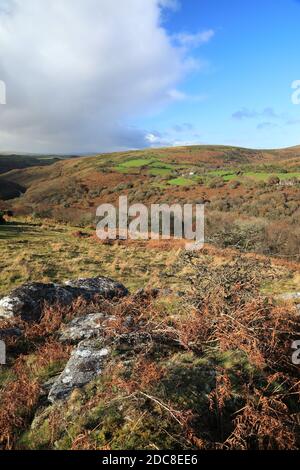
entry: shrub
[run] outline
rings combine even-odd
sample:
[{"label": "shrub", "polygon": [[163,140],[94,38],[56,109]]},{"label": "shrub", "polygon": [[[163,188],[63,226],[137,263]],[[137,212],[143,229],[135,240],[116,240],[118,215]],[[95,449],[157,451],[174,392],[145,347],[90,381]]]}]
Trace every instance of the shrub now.
[{"label": "shrub", "polygon": [[229,183],[229,188],[232,189],[237,189],[241,184],[241,182],[237,180],[234,180]]},{"label": "shrub", "polygon": [[278,185],[280,182],[280,178],[278,176],[274,175],[273,175],[269,177],[268,182],[269,185],[272,186]]},{"label": "shrub", "polygon": [[216,177],[211,180],[208,186],[209,188],[214,189],[220,188],[224,187],[225,183],[222,177]]}]

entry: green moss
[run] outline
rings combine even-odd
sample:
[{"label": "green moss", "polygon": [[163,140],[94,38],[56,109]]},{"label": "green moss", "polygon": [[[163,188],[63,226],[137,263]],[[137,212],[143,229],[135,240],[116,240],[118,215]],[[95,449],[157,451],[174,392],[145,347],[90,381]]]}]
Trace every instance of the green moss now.
[{"label": "green moss", "polygon": [[51,438],[52,440],[52,431],[49,424],[49,420],[47,417],[43,422],[37,429],[27,431],[22,435],[18,441],[17,448],[21,449],[32,450],[50,450],[52,447]]}]

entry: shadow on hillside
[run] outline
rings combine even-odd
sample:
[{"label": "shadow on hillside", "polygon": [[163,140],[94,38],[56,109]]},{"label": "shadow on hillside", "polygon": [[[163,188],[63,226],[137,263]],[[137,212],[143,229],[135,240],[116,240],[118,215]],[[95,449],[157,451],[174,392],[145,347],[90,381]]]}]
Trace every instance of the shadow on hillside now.
[{"label": "shadow on hillside", "polygon": [[0,240],[10,239],[20,235],[23,233],[27,233],[27,234],[33,230],[36,226],[36,225],[32,223],[18,222],[8,222],[0,226]]}]

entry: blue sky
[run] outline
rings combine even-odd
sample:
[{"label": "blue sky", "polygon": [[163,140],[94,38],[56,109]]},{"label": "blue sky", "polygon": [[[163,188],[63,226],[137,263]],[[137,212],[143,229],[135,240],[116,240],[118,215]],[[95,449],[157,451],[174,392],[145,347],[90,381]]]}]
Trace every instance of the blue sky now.
[{"label": "blue sky", "polygon": [[210,41],[191,51],[192,56],[205,65],[186,77],[178,88],[190,98],[180,100],[167,107],[164,111],[150,115],[136,123],[168,140],[217,144],[229,144],[261,148],[292,146],[300,144],[300,107],[293,104],[291,98],[292,92],[291,83],[300,78],[300,3],[295,0],[182,0],[178,9],[167,14],[164,25],[172,36],[179,31],[194,34],[203,30],[214,30],[214,35]]},{"label": "blue sky", "polygon": [[[148,147],[193,144],[220,144],[262,148],[275,148],[300,145],[300,0],[11,0],[0,0],[0,81],[6,85],[7,105],[0,105],[0,151],[14,151],[70,153],[106,152]],[[299,105],[292,104],[292,95],[296,92]],[[299,90],[292,90],[292,83],[298,80]]]}]

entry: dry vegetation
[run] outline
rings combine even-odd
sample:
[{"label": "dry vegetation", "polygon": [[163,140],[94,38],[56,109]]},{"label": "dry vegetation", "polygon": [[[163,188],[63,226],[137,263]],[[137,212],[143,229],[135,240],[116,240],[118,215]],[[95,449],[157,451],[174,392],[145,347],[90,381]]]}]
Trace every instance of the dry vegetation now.
[{"label": "dry vegetation", "polygon": [[[276,267],[264,260],[236,257],[216,261],[205,254],[181,255],[175,270],[185,263],[189,265],[190,295],[186,296],[170,292],[159,294],[151,290],[133,295],[117,303],[98,300],[98,304],[88,306],[81,302],[67,309],[45,307],[41,325],[27,326],[25,340],[16,340],[11,346],[11,367],[3,380],[0,415],[2,448],[49,449],[163,449],[299,449],[299,369],[291,361],[291,342],[299,333],[299,319],[292,304],[280,305],[271,298],[260,293],[262,278],[275,276]],[[70,320],[73,316],[101,310],[115,317],[106,328],[104,340],[114,344],[114,352],[101,376],[82,390],[75,390],[67,402],[48,405],[44,401],[43,384],[61,369],[69,354],[69,349],[56,341],[56,333],[62,323]],[[119,339],[125,334],[132,334],[139,339],[130,347],[125,347]],[[22,349],[22,355],[12,359]]]}]

